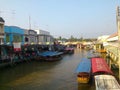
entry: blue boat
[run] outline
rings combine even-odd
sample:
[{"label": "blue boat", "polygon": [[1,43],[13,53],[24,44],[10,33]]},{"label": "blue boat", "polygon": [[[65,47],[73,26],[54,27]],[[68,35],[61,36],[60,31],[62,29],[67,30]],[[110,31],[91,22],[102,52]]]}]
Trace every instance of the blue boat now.
[{"label": "blue boat", "polygon": [[77,75],[77,79],[78,83],[88,83],[90,79],[91,69],[91,60],[87,58],[82,58],[82,60],[78,65],[77,70],[76,68]]},{"label": "blue boat", "polygon": [[46,51],[39,54],[39,56],[40,56],[42,60],[49,61],[54,61],[59,60],[63,57],[60,56],[64,53],[63,52],[51,51]]}]

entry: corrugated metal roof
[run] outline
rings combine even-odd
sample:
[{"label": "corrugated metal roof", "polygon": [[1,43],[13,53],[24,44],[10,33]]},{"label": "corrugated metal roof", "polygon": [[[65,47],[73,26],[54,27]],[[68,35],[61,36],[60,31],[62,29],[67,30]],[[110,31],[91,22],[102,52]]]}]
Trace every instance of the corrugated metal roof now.
[{"label": "corrugated metal roof", "polygon": [[118,33],[117,32],[111,35],[106,39],[108,39],[118,36]]}]

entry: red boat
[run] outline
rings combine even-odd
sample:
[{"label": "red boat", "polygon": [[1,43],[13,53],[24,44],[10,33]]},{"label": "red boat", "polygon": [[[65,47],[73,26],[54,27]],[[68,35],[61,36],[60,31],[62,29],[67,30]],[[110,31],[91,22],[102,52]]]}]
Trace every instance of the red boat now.
[{"label": "red boat", "polygon": [[103,58],[93,58],[91,59],[92,67],[92,74],[94,75],[107,74],[113,75],[113,73],[110,69],[106,62]]}]

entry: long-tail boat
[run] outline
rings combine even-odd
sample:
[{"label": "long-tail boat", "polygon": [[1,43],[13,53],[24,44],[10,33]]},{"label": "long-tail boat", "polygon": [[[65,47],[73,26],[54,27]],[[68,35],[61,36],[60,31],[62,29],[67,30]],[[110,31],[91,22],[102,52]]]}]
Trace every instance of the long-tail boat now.
[{"label": "long-tail boat", "polygon": [[39,54],[39,55],[41,59],[41,60],[48,61],[56,61],[61,59],[62,57],[63,52],[51,51],[45,51]]},{"label": "long-tail boat", "polygon": [[78,83],[88,83],[90,79],[91,75],[91,60],[87,58],[82,58],[82,60],[79,64],[76,70],[77,74],[77,79]]}]

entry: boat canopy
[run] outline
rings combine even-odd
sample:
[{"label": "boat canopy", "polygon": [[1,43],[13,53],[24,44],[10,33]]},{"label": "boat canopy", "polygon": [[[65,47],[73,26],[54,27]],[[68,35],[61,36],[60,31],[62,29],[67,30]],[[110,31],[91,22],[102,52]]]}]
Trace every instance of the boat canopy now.
[{"label": "boat canopy", "polygon": [[93,58],[91,59],[92,63],[92,72],[93,74],[98,73],[104,73],[109,74],[113,74],[109,67],[108,66],[106,62],[103,58]]},{"label": "boat canopy", "polygon": [[77,73],[84,72],[90,73],[91,69],[91,60],[87,58],[82,58],[82,60],[78,65],[76,71]]},{"label": "boat canopy", "polygon": [[110,75],[97,75],[93,78],[95,78],[95,82],[96,90],[120,90],[120,86],[114,76]]},{"label": "boat canopy", "polygon": [[72,47],[66,47],[65,50],[74,50],[74,48]]},{"label": "boat canopy", "polygon": [[39,54],[41,56],[46,56],[44,57],[49,56],[57,56],[62,54],[63,52],[51,51],[46,51]]}]

